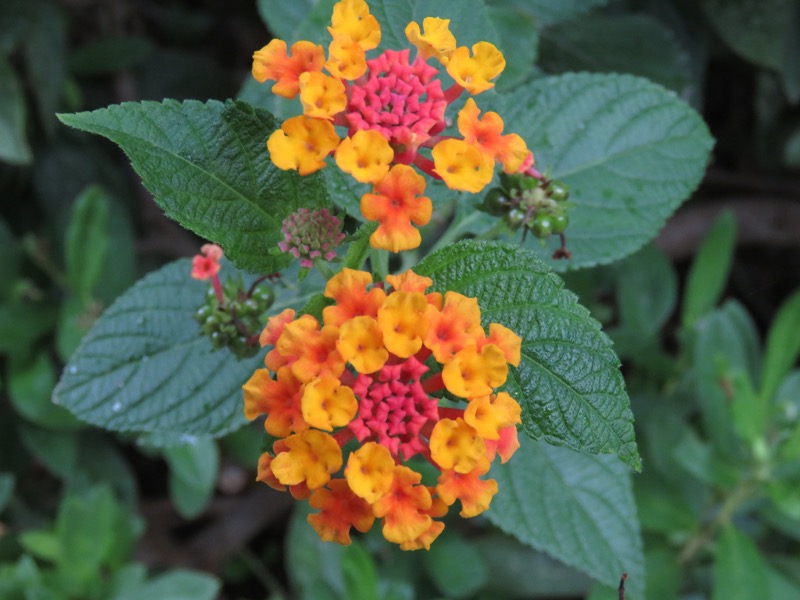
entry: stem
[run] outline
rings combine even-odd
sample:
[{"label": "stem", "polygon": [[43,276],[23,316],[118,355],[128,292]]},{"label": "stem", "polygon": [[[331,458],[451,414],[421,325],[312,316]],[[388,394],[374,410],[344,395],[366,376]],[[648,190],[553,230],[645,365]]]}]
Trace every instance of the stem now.
[{"label": "stem", "polygon": [[327,280],[331,279],[336,273],[331,267],[327,261],[318,258],[314,260],[314,265]]},{"label": "stem", "polygon": [[266,279],[270,278],[272,274],[263,275],[256,279],[251,286],[248,291],[246,295],[247,298],[251,298],[257,286]]},{"label": "stem", "polygon": [[752,497],[756,489],[756,483],[751,477],[737,486],[725,500],[714,518],[685,544],[678,557],[679,563],[685,564],[692,560],[697,553],[711,543],[719,530],[730,522],[736,511],[741,505]]},{"label": "stem", "polygon": [[210,276],[211,283],[218,301],[220,307],[225,306],[225,299],[221,284],[219,278],[218,274],[214,274]]},{"label": "stem", "polygon": [[376,249],[370,249],[370,258],[373,272],[376,274],[379,280],[383,281],[388,273],[389,252]]}]

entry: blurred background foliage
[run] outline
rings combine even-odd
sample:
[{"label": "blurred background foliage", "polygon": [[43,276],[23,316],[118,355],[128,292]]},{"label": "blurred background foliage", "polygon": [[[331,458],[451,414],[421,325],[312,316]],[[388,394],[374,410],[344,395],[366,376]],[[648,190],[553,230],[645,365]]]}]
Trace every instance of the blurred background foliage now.
[{"label": "blurred background foliage", "polygon": [[[248,81],[251,54],[275,35],[292,40],[320,15],[329,16],[331,2],[260,0],[3,0],[0,4],[0,576],[0,597],[5,599],[400,598],[614,598],[617,594],[492,528],[485,520],[452,523],[429,553],[401,553],[373,534],[346,548],[321,543],[289,500],[252,481],[262,436],[257,425],[224,437],[161,449],[85,426],[50,400],[59,371],[102,310],[139,277],[170,260],[195,253],[200,241],[161,215],[116,146],[59,125],[54,113],[93,109],[129,100],[249,97],[257,93]],[[713,162],[696,196],[671,219],[655,243],[616,265],[567,273],[567,283],[605,326],[623,360],[645,467],[633,483],[644,539],[648,596],[654,599],[800,598],[800,311],[800,5],[792,0],[488,0],[493,25],[514,56],[498,86],[505,92],[542,75],[572,71],[633,73],[667,87],[702,113],[717,140]]]}]

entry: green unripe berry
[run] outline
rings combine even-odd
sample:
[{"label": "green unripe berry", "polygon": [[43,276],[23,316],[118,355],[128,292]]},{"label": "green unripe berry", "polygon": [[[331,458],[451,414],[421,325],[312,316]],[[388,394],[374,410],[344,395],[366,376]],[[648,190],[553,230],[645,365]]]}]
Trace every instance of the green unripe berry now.
[{"label": "green unripe berry", "polygon": [[569,198],[569,191],[568,187],[561,183],[557,181],[551,181],[551,182],[548,188],[548,194],[552,199],[560,202],[565,201]]},{"label": "green unripe berry", "polygon": [[553,220],[551,216],[547,214],[540,214],[535,217],[531,228],[535,236],[539,238],[545,238],[552,234],[553,228]]},{"label": "green unripe berry", "polygon": [[552,229],[553,233],[557,234],[561,234],[566,230],[569,223],[569,218],[567,214],[563,212],[552,215]]},{"label": "green unripe berry", "polygon": [[525,211],[515,208],[510,211],[505,217],[506,222],[512,230],[516,230],[525,222],[526,216]]},{"label": "green unripe berry", "polygon": [[489,214],[496,216],[503,216],[511,210],[511,202],[502,189],[498,188],[492,188],[486,195],[484,199],[484,210]]}]

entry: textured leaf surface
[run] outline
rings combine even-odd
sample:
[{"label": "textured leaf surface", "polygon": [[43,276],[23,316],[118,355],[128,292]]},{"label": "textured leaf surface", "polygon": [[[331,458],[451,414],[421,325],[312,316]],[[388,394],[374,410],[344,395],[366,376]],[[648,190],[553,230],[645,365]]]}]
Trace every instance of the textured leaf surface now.
[{"label": "textured leaf surface", "polygon": [[521,447],[508,463],[494,466],[490,474],[498,483],[499,491],[486,514],[491,521],[523,542],[543,551],[567,564],[585,572],[602,583],[615,585],[623,571],[629,574],[627,588],[631,598],[644,598],[644,558],[629,471],[613,457],[579,454],[567,449],[521,439]]},{"label": "textured leaf surface", "polygon": [[310,208],[327,206],[327,197],[320,176],[299,177],[295,172],[281,171],[271,163],[265,140],[276,127],[275,119],[266,111],[254,108],[242,102],[180,102],[167,100],[160,102],[126,103],[91,112],[59,115],[66,125],[105,136],[121,146],[157,203],[167,215],[194,232],[223,246],[228,257],[239,267],[262,273],[274,272],[286,266],[291,259],[285,255],[271,256],[268,252],[280,239],[280,226],[283,218],[300,206]]},{"label": "textured leaf surface", "polygon": [[[554,238],[543,248],[533,236],[528,236],[527,245],[558,270],[608,263],[632,253],[654,237],[665,221],[691,193],[702,178],[713,142],[701,117],[672,93],[644,79],[626,75],[581,73],[544,78],[515,89],[513,98],[509,98],[504,116],[507,130],[521,134],[535,154],[538,169],[570,186],[570,199],[577,205],[571,212],[567,238],[572,260],[553,261],[549,258],[558,243]],[[460,229],[476,232],[484,231],[495,225],[496,219],[477,213],[462,203]]]},{"label": "textured leaf surface", "polygon": [[260,364],[259,356],[239,363],[229,351],[214,351],[209,341],[199,335],[199,328],[192,315],[203,302],[207,284],[189,278],[190,261],[185,259],[174,262],[142,279],[112,305],[99,319],[68,363],[54,393],[54,401],[88,422],[110,430],[189,435],[206,433],[220,435],[242,426],[241,386]]},{"label": "textured leaf surface", "polygon": [[639,467],[629,402],[617,357],[601,327],[564,287],[562,280],[548,269],[533,253],[516,247],[490,243],[462,242],[431,255],[416,268],[416,272],[432,277],[435,287],[442,291],[451,290],[479,299],[484,327],[494,321],[505,325],[522,337],[522,358],[519,367],[511,370],[506,388],[523,406],[523,428],[532,438],[590,453],[617,453],[623,461],[635,468]]}]

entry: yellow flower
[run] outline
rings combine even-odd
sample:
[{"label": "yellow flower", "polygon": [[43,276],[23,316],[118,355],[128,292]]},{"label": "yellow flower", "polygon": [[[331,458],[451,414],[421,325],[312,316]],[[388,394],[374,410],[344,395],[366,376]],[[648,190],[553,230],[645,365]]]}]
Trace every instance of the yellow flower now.
[{"label": "yellow flower", "polygon": [[419,25],[415,22],[410,22],[405,30],[406,37],[418,50],[421,56],[426,60],[433,57],[446,66],[452,53],[456,48],[456,39],[449,29],[450,20],[431,17],[423,19],[423,27],[424,33],[420,33]]},{"label": "yellow flower", "polygon": [[381,330],[376,319],[368,316],[359,316],[347,321],[340,327],[337,348],[343,359],[353,365],[358,372],[366,374],[373,373],[383,367],[389,355],[384,345]]},{"label": "yellow flower", "polygon": [[507,392],[500,392],[491,396],[485,396],[471,399],[464,413],[464,420],[477,431],[479,435],[485,439],[494,440],[500,440],[500,430],[516,424],[521,423],[521,407]]},{"label": "yellow flower", "polygon": [[334,427],[340,427],[346,425],[357,414],[358,404],[351,388],[342,385],[339,379],[331,376],[324,376],[313,380],[305,386],[301,401],[301,406],[304,420],[311,426],[327,431],[332,431]]},{"label": "yellow flower", "polygon": [[394,157],[394,152],[385,137],[377,131],[369,130],[359,130],[351,137],[345,138],[336,150],[335,157],[336,162],[340,169],[350,174],[358,181],[364,183],[376,183],[382,180],[389,170],[390,165]]},{"label": "yellow flower", "polygon": [[383,497],[392,487],[395,463],[390,452],[386,447],[374,442],[369,442],[350,454],[345,471],[345,477],[352,491],[357,495],[371,504]]},{"label": "yellow flower", "polygon": [[388,351],[402,358],[408,358],[417,352],[422,346],[422,340],[426,333],[428,324],[426,315],[427,301],[422,293],[394,292],[386,300],[378,312],[378,322],[383,334],[384,342]]},{"label": "yellow flower", "polygon": [[459,473],[468,473],[477,467],[481,462],[485,461],[486,448],[483,440],[474,429],[461,418],[455,420],[449,419],[442,419],[435,425],[431,434],[430,442],[431,456],[438,466],[444,470],[452,469]]},{"label": "yellow flower", "polygon": [[503,384],[507,378],[508,368],[505,357],[500,349],[493,344],[486,344],[478,354],[474,347],[469,347],[458,352],[443,368],[442,375],[446,388],[452,393],[463,398],[473,398],[490,394],[493,389]]},{"label": "yellow flower", "polygon": [[484,189],[491,182],[493,175],[493,166],[476,147],[462,140],[454,139],[446,139],[435,145],[432,151],[436,174],[443,179],[449,188],[477,193]]},{"label": "yellow flower", "polygon": [[288,450],[280,453],[273,459],[270,466],[273,474],[281,484],[288,485],[306,484],[308,488],[312,490],[324,486],[330,479],[330,474],[340,469],[343,461],[340,447],[332,436],[317,430],[308,430],[302,433],[290,436],[283,440]]},{"label": "yellow flower", "polygon": [[500,75],[504,69],[506,63],[502,53],[492,44],[488,42],[479,42],[472,46],[472,57],[467,47],[459,47],[453,52],[447,65],[447,71],[454,80],[471,94],[476,95],[495,86],[490,80]]},{"label": "yellow flower", "polygon": [[285,170],[297,170],[301,176],[315,172],[325,166],[325,157],[337,148],[339,141],[333,126],[330,122],[301,115],[287,119],[269,138],[267,144],[271,159],[278,168]]},{"label": "yellow flower", "polygon": [[380,42],[381,36],[380,26],[376,18],[370,14],[369,8],[365,0],[342,0],[334,5],[331,24],[328,29],[334,40],[341,39],[348,39],[359,44],[366,51],[376,48]]},{"label": "yellow flower", "polygon": [[299,80],[301,102],[304,108],[304,114],[308,117],[331,120],[333,116],[345,109],[347,101],[345,88],[341,81],[337,79],[318,72],[307,72],[300,75]]}]

